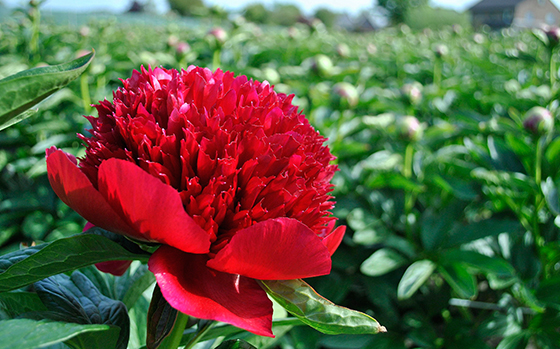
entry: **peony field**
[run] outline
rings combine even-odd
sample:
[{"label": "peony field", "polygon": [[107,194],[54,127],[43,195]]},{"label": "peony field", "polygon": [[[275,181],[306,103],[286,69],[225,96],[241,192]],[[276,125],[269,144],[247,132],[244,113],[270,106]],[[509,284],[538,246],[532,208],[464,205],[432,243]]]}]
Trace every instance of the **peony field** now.
[{"label": "peony field", "polygon": [[376,5],[389,10],[384,25],[346,28],[327,11],[293,17],[294,5],[275,4],[272,10],[255,4],[237,12],[168,0],[172,10],[166,14],[149,12],[150,1],[132,1],[128,13],[63,14],[44,7],[43,1],[31,0],[13,8],[0,5],[0,349],[410,349],[414,348],[493,349],[560,349],[560,28],[551,25],[532,28],[472,26],[467,17],[428,16],[434,9],[412,5],[404,17],[383,1]]}]

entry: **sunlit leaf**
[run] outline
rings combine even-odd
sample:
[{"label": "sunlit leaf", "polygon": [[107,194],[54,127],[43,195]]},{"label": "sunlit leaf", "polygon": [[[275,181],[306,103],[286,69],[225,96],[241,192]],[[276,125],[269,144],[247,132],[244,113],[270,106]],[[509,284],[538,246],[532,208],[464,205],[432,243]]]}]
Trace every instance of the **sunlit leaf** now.
[{"label": "sunlit leaf", "polygon": [[405,272],[398,285],[397,292],[398,298],[402,300],[410,298],[425,282],[432,274],[436,267],[436,266],[432,261],[428,260],[421,260],[415,262],[407,268]]},{"label": "sunlit leaf", "polygon": [[47,97],[65,86],[82,74],[94,58],[94,52],[91,53],[67,63],[51,66],[35,68],[23,71],[0,80],[0,130],[4,129],[32,115],[34,113],[27,110]]},{"label": "sunlit leaf", "polygon": [[392,249],[388,248],[382,248],[375,252],[361,264],[360,269],[363,274],[370,276],[379,276],[383,275],[400,267],[407,263],[407,259],[405,258],[399,253]]},{"label": "sunlit leaf", "polygon": [[84,333],[91,332],[101,332],[105,338],[106,348],[115,347],[111,343],[111,339],[115,339],[118,332],[118,328],[107,325],[91,324],[80,324],[42,320],[38,321],[29,319],[12,319],[0,321],[0,349],[27,349],[42,348],[46,346],[66,341]]},{"label": "sunlit leaf", "polygon": [[376,320],[365,314],[360,312],[339,306],[322,297],[318,294],[306,283],[302,280],[297,279],[295,280],[269,281],[261,281],[262,286],[269,295],[289,312],[308,325],[321,332],[327,334],[359,334],[384,332],[385,328],[379,324]]}]

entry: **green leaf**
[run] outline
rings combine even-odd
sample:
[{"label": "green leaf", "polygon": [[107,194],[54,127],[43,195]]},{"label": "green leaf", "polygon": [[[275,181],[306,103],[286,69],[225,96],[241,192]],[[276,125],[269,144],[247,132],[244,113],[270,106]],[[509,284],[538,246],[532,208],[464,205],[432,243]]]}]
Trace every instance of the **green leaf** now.
[{"label": "green leaf", "polygon": [[0,293],[0,309],[4,311],[12,318],[14,318],[23,313],[30,312],[46,311],[47,309],[43,304],[40,299],[36,293],[28,292],[12,292]]},{"label": "green leaf", "polygon": [[477,285],[475,277],[469,273],[467,269],[461,264],[449,264],[451,265],[439,266],[438,270],[446,281],[458,295],[462,298],[471,298],[477,296]]},{"label": "green leaf", "polygon": [[132,272],[132,268],[129,268],[123,276],[115,278],[116,285],[117,299],[121,300],[128,308],[131,308],[141,296],[143,292],[151,286],[155,281],[155,277],[153,273],[148,270],[148,266],[146,264],[142,264]]},{"label": "green leaf", "polygon": [[541,188],[547,203],[552,213],[556,215],[560,215],[560,200],[558,192],[557,187],[552,178],[548,177],[546,180],[541,183]]},{"label": "green leaf", "polygon": [[387,150],[383,150],[378,152],[374,153],[364,160],[359,164],[362,168],[371,170],[380,171],[388,171],[393,169],[402,163],[402,156],[398,154],[392,153]]},{"label": "green leaf", "polygon": [[4,129],[30,116],[33,112],[25,112],[30,108],[52,94],[65,86],[82,74],[94,58],[94,51],[84,56],[69,62],[53,66],[35,68],[23,71],[0,80],[0,130]]},{"label": "green leaf", "polygon": [[96,234],[81,234],[74,236],[53,241],[53,242],[31,247],[4,255],[0,259],[0,292],[4,292],[17,289],[50,276],[66,272],[95,263],[114,260],[147,260],[148,255],[133,253],[107,238]]},{"label": "green leaf", "polygon": [[170,334],[178,318],[178,311],[169,305],[169,303],[164,298],[158,285],[157,284],[154,290],[147,317],[148,318],[146,344],[148,348],[157,348]]},{"label": "green leaf", "polygon": [[257,348],[245,341],[240,339],[235,339],[237,340],[228,340],[220,344],[216,349],[255,349]]},{"label": "green leaf", "polygon": [[560,310],[560,276],[556,276],[543,281],[539,285],[536,291],[536,296],[538,300],[546,303]]},{"label": "green leaf", "polygon": [[12,319],[8,320],[0,321],[0,349],[26,349],[41,348],[68,340],[84,333],[91,332],[100,332],[105,336],[107,348],[111,347],[110,339],[112,333],[118,333],[118,328],[112,328],[108,325],[90,324],[89,325],[60,322],[56,322],[43,320],[39,321],[28,319]]},{"label": "green leaf", "polygon": [[259,281],[269,295],[289,312],[306,324],[323,333],[328,334],[373,334],[387,331],[376,320],[365,314],[360,312],[339,306],[322,297],[313,290],[307,283],[302,280],[298,279],[294,280],[270,281]]},{"label": "green leaf", "polygon": [[[43,314],[53,320],[84,324],[104,324],[114,326],[120,329],[116,345],[116,349],[126,349],[129,336],[130,324],[127,309],[122,302],[114,300],[102,295],[89,279],[76,270],[71,276],[63,274],[53,276],[37,282],[33,286],[48,311]],[[95,334],[88,334],[86,339],[80,338],[75,340],[87,343],[87,348],[93,349],[97,348],[102,349],[106,347],[102,336]],[[94,343],[99,343],[95,347]]]},{"label": "green leaf", "polygon": [[370,276],[380,276],[392,271],[406,264],[408,260],[399,253],[392,249],[388,248],[382,248],[373,253],[373,254],[362,263],[360,269],[363,274]]},{"label": "green leaf", "polygon": [[444,209],[439,212],[431,208],[425,210],[422,216],[421,228],[420,235],[422,244],[426,250],[433,250],[438,248],[445,243],[447,238],[449,237],[449,233],[452,229],[457,221],[459,221],[464,210],[466,203],[459,201],[454,201],[446,206]]},{"label": "green leaf", "polygon": [[521,225],[517,220],[491,218],[476,222],[463,226],[459,226],[452,230],[446,244],[445,242],[442,247],[453,247],[482,238],[490,236],[496,236],[504,232],[511,233],[518,231],[521,227]]},{"label": "green leaf", "polygon": [[458,263],[462,263],[468,266],[476,269],[484,273],[491,273],[501,277],[513,277],[515,274],[515,269],[506,261],[500,258],[487,256],[474,251],[454,249],[450,249],[442,252],[440,256],[440,261],[442,264],[449,265]]},{"label": "green leaf", "polygon": [[408,267],[400,281],[398,285],[397,291],[397,295],[400,300],[404,300],[410,298],[424,283],[432,274],[436,267],[436,266],[432,261],[428,260],[421,260],[415,262]]},{"label": "green leaf", "polygon": [[499,344],[496,349],[527,349],[528,339],[527,333],[523,332],[519,333],[510,335],[504,338],[503,339]]}]

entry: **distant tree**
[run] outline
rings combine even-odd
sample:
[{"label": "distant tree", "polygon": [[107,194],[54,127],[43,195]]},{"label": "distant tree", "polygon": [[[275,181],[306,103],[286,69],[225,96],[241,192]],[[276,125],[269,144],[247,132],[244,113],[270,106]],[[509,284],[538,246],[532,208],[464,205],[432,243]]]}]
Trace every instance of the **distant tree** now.
[{"label": "distant tree", "polygon": [[276,3],[270,15],[272,23],[284,26],[291,26],[297,23],[302,16],[300,9],[296,5],[290,4],[284,4]]},{"label": "distant tree", "polygon": [[270,22],[270,13],[263,4],[259,3],[254,3],[246,6],[243,11],[243,15],[246,20],[255,23],[264,24]]},{"label": "distant tree", "polygon": [[315,11],[314,17],[320,20],[327,27],[333,27],[336,23],[339,14],[336,13],[325,8],[320,8]]},{"label": "distant tree", "polygon": [[429,0],[377,0],[377,6],[381,8],[384,11],[391,22],[393,24],[403,23],[405,20],[408,12],[412,9],[427,4]]},{"label": "distant tree", "polygon": [[197,15],[205,11],[206,8],[202,0],[168,0],[169,5],[171,10],[175,11],[179,14],[183,16],[190,16]]},{"label": "distant tree", "polygon": [[404,23],[413,29],[422,29],[426,28],[437,29],[441,29],[446,26],[459,25],[463,28],[471,28],[470,15],[465,12],[460,13],[450,9],[438,8],[434,8],[430,6],[422,6],[410,10],[406,15]]}]

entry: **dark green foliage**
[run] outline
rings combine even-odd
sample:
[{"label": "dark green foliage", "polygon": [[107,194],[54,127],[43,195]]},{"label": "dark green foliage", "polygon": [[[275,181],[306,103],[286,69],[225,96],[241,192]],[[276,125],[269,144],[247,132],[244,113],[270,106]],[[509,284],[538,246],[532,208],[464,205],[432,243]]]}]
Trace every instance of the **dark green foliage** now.
[{"label": "dark green foliage", "polygon": [[320,19],[327,28],[331,28],[335,26],[336,23],[339,16],[339,14],[332,11],[326,8],[320,8],[315,11],[314,16],[315,18]]},{"label": "dark green foliage", "polygon": [[406,14],[403,22],[408,25],[410,28],[420,30],[425,28],[438,29],[442,29],[447,26],[460,26],[459,30],[468,30],[471,26],[469,11],[459,12],[449,9],[434,7],[428,5],[424,5],[409,9]]},{"label": "dark green foliage", "polygon": [[205,10],[205,6],[203,0],[167,0],[171,10],[175,11],[182,16],[187,16],[200,15]]},{"label": "dark green foliage", "polygon": [[[221,50],[221,67],[260,80],[268,80],[279,91],[297,96],[295,102],[321,134],[325,135],[341,169],[335,174],[336,217],[349,228],[341,246],[333,256],[333,270],[329,276],[305,280],[329,300],[371,316],[388,329],[387,334],[327,336],[305,326],[298,320],[275,319],[276,342],[265,342],[235,328],[218,324],[203,335],[203,339],[242,339],[259,348],[418,348],[559,347],[560,307],[559,303],[560,223],[560,125],[558,121],[558,85],[550,86],[548,49],[531,32],[510,30],[488,33],[471,33],[467,27],[417,32],[405,26],[367,34],[331,33],[296,24],[293,28],[264,27],[260,30],[251,24],[225,23],[229,37]],[[3,254],[19,250],[20,242],[37,245],[2,260],[5,268],[41,249],[41,243],[80,233],[85,222],[58,200],[51,190],[45,175],[44,150],[53,144],[79,156],[81,148],[75,134],[89,128],[82,115],[95,115],[84,98],[94,102],[111,97],[111,92],[141,64],[185,69],[190,64],[210,66],[215,50],[204,36],[213,25],[202,23],[194,29],[177,24],[147,26],[110,20],[90,21],[87,35],[49,23],[48,16],[43,16],[38,55],[49,65],[73,60],[76,50],[96,48],[96,57],[84,75],[41,104],[36,115],[0,132],[0,244]],[[151,281],[144,267],[119,278],[100,276],[90,268],[82,271],[105,296],[126,302],[134,323],[145,330],[130,331],[136,348],[146,344],[135,331],[145,333],[147,304],[146,296],[124,291],[128,288],[145,288]],[[54,329],[60,334],[74,336],[85,331],[111,332],[108,326],[65,328],[67,324],[27,322],[12,317],[23,312],[45,311],[32,289],[0,294],[5,329]],[[29,31],[21,16],[1,24],[0,76],[33,67],[39,62],[28,54]],[[535,105],[549,109],[555,118],[552,130],[541,136],[523,128],[523,116]],[[398,134],[398,119],[407,115],[415,116],[423,127],[423,134],[413,142]],[[341,83],[353,85],[359,96],[351,108],[338,100],[334,86]],[[191,45],[190,52],[179,56],[172,44],[172,36]],[[420,85],[414,99],[404,98],[403,85]],[[184,333],[182,345],[199,333],[194,325]],[[347,57],[336,53],[338,43],[349,45]],[[445,44],[448,53],[436,58],[436,46]],[[57,335],[53,342],[67,340]],[[31,283],[28,278],[16,287]]]},{"label": "dark green foliage", "polygon": [[276,3],[273,8],[270,14],[271,19],[271,23],[276,24],[283,26],[291,26],[297,23],[297,22],[302,16],[300,9],[296,5],[288,4]]},{"label": "dark green foliage", "polygon": [[381,7],[386,13],[392,24],[396,24],[403,23],[409,14],[411,10],[417,7],[427,4],[427,0],[377,0],[377,6]]},{"label": "dark green foliage", "polygon": [[244,9],[242,13],[246,20],[252,22],[261,24],[265,24],[270,22],[270,13],[263,4],[260,3],[248,4]]}]

